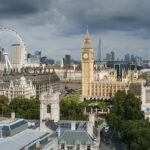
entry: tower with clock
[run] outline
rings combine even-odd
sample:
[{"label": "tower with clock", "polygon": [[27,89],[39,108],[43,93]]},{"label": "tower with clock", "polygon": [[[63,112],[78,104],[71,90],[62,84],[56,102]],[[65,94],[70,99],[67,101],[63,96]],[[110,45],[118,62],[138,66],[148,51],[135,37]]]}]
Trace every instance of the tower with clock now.
[{"label": "tower with clock", "polygon": [[84,43],[81,51],[81,55],[82,69],[82,96],[83,98],[87,98],[91,96],[91,90],[90,85],[91,83],[94,79],[94,67],[93,69],[94,65],[94,49],[92,45],[92,41],[91,37],[88,32],[88,28],[87,31],[87,32],[84,39]]}]

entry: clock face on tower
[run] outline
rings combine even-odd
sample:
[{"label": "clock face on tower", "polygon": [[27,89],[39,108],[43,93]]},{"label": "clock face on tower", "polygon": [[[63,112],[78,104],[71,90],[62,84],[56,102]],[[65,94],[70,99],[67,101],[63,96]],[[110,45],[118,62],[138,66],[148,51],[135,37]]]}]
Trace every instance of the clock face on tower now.
[{"label": "clock face on tower", "polygon": [[84,53],[83,56],[84,59],[88,59],[89,56],[88,53]]}]

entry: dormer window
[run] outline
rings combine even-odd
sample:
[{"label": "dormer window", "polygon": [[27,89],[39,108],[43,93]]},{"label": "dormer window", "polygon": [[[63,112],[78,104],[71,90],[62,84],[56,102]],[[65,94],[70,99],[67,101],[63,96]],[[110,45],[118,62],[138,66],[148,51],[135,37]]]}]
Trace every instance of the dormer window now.
[{"label": "dormer window", "polygon": [[91,146],[89,145],[87,145],[87,150],[91,150]]},{"label": "dormer window", "polygon": [[61,150],[63,150],[65,149],[65,144],[61,144],[61,148],[60,146]]},{"label": "dormer window", "polygon": [[80,144],[76,144],[76,150],[80,150]]},{"label": "dormer window", "polygon": [[67,146],[67,150],[73,150],[73,146]]}]

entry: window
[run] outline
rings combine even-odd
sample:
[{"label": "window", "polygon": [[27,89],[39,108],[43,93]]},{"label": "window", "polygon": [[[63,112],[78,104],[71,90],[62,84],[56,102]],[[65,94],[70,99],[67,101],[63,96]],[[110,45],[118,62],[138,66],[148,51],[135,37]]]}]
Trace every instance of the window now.
[{"label": "window", "polygon": [[47,113],[51,113],[51,106],[49,105],[47,105]]},{"label": "window", "polygon": [[89,145],[87,145],[87,150],[91,150],[91,146]]},{"label": "window", "polygon": [[150,108],[146,108],[146,112],[150,112]]},{"label": "window", "polygon": [[150,90],[146,90],[146,103],[150,103]]},{"label": "window", "polygon": [[80,150],[80,144],[76,144],[76,150]]},{"label": "window", "polygon": [[61,150],[64,150],[65,148],[65,144],[61,144]]},{"label": "window", "polygon": [[73,146],[69,146],[68,145],[67,150],[73,150]]}]

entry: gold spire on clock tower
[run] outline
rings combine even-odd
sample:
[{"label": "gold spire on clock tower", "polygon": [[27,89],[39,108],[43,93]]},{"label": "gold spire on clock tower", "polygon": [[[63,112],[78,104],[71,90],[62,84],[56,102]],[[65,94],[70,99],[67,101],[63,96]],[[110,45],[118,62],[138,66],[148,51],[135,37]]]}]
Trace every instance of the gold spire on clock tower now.
[{"label": "gold spire on clock tower", "polygon": [[88,30],[88,26],[87,28],[87,32],[84,38],[84,42],[81,53],[82,70],[82,97],[86,97],[86,98],[90,97],[91,93],[91,87],[90,89],[91,83],[94,79],[94,72],[93,68],[94,64],[94,50],[92,44],[92,40],[91,35],[90,37]]},{"label": "gold spire on clock tower", "polygon": [[84,38],[84,43],[83,48],[93,48],[92,45],[92,40],[90,35],[89,34],[88,27],[87,25],[87,30],[86,34]]}]

